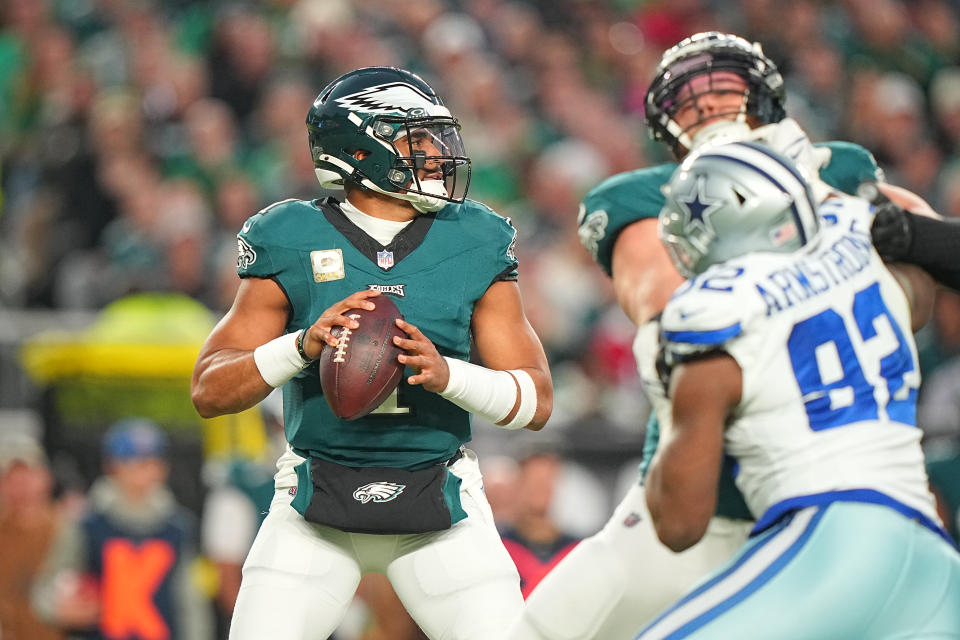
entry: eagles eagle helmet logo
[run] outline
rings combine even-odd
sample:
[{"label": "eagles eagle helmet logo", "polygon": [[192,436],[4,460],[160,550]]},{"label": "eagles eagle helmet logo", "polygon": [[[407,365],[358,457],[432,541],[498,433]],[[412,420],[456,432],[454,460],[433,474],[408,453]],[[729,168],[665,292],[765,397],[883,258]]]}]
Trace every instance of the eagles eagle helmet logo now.
[{"label": "eagles eagle helmet logo", "polygon": [[[410,84],[394,82],[374,86],[336,99],[338,105],[349,110],[365,113],[384,114],[401,112],[409,115],[440,116],[449,116],[449,112],[445,107],[434,104],[426,94]],[[420,110],[419,114],[414,110]]]}]

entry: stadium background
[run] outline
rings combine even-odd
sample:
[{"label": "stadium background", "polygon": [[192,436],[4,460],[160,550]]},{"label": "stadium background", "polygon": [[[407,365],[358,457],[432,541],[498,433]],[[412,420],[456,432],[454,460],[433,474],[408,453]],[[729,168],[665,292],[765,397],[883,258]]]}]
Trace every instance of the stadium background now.
[{"label": "stadium background", "polygon": [[[788,111],[816,140],[847,139],[871,149],[890,181],[924,195],[943,215],[960,216],[960,2],[945,0],[727,0],[417,0],[265,0],[247,2],[174,0],[1,0],[0,33],[0,432],[26,430],[41,436],[61,488],[84,488],[98,471],[100,434],[113,420],[130,414],[152,417],[169,429],[175,445],[173,488],[184,503],[201,512],[205,462],[263,455],[265,440],[260,412],[202,422],[191,408],[186,386],[198,346],[236,291],[235,234],[245,218],[275,200],[324,196],[313,175],[303,121],[311,100],[329,80],[359,65],[397,65],[419,72],[434,86],[460,121],[473,172],[470,195],[513,219],[519,231],[520,281],[528,314],[548,350],[555,383],[555,416],[542,434],[508,434],[477,424],[476,449],[489,456],[550,447],[571,462],[557,517],[583,536],[600,526],[635,472],[647,411],[631,357],[632,327],[615,304],[608,281],[580,247],[575,234],[577,205],[586,190],[610,174],[667,160],[664,150],[648,140],[642,117],[642,97],[662,50],[689,34],[706,29],[729,30],[761,42],[786,76]],[[918,335],[922,353],[921,425],[946,507],[960,503],[955,459],[960,426],[960,297],[941,291],[934,321]]]}]

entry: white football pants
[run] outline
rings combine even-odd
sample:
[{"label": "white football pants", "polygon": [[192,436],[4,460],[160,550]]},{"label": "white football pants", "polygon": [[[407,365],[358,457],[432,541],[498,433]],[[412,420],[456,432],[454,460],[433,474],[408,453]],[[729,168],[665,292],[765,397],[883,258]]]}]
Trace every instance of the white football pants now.
[{"label": "white football pants", "polygon": [[488,640],[505,637],[508,624],[520,615],[523,605],[518,572],[500,540],[489,504],[482,491],[482,480],[475,453],[469,451],[449,469],[462,479],[460,497],[468,517],[444,531],[423,534],[383,535],[350,533],[306,522],[290,505],[292,498],[285,489],[278,491],[244,564],[242,582],[231,625],[229,640],[262,640],[269,637],[287,640],[325,640],[336,630],[352,600],[362,574],[369,572],[385,573],[410,615],[432,640]]},{"label": "white football pants", "polygon": [[754,523],[717,517],[712,519],[704,538],[694,546],[680,553],[673,552],[658,540],[646,505],[643,487],[637,483],[629,490],[601,531],[579,543],[537,586],[528,597],[523,614],[505,637],[512,640],[630,640],[647,623],[681,596],[692,584],[729,559],[746,540]]}]

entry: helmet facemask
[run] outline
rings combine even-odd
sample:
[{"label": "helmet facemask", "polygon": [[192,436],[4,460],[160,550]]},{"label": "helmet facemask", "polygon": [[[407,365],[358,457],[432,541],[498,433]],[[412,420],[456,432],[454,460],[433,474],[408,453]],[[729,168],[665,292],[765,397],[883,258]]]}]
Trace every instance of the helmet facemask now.
[{"label": "helmet facemask", "polygon": [[471,174],[471,163],[464,150],[459,123],[453,117],[430,117],[408,118],[389,116],[381,116],[374,119],[371,126],[377,139],[391,145],[395,159],[392,167],[386,174],[386,178],[396,191],[397,197],[408,195],[416,208],[422,212],[438,210],[448,202],[460,203],[465,200]]}]

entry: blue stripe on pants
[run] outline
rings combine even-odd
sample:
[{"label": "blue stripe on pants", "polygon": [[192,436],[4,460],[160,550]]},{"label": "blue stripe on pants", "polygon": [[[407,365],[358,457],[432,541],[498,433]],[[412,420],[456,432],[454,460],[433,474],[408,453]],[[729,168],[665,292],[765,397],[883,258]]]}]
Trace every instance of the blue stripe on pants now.
[{"label": "blue stripe on pants", "polygon": [[772,528],[749,545],[730,567],[703,583],[663,613],[637,636],[637,640],[671,639],[682,638],[695,631],[738,604],[771,580],[798,554],[810,537],[823,515],[824,510],[811,508],[796,513],[790,518]]}]

